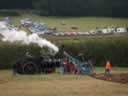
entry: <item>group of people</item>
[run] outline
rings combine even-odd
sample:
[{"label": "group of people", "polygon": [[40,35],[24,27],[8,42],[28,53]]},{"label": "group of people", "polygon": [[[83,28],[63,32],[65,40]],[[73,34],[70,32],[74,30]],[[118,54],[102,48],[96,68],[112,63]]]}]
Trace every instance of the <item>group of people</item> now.
[{"label": "group of people", "polygon": [[[62,70],[61,70],[63,74],[66,73],[75,74],[79,74],[77,69],[74,67],[76,67],[75,64],[74,65],[71,61],[70,63],[66,57],[63,61],[62,68]],[[111,64],[109,60],[107,60],[105,64],[105,75],[108,79],[110,76]],[[94,62],[93,64],[92,60],[88,60],[88,66],[90,73],[90,74],[94,74]]]},{"label": "group of people", "polygon": [[[61,68],[61,72],[64,74],[64,73],[77,74],[81,74],[82,71],[90,70],[89,71],[89,73],[92,74],[94,73],[93,68],[94,70],[93,66],[95,64],[91,61],[93,60],[87,60],[89,61],[85,62],[84,63],[79,65],[80,64],[75,64],[76,62],[71,61],[67,58],[64,58],[62,64]],[[86,69],[83,68],[88,68]],[[85,64],[85,67],[84,65]],[[82,70],[82,69],[83,69],[84,70]]]},{"label": "group of people", "polygon": [[62,63],[62,67],[61,65],[62,69],[62,73],[64,74],[65,73],[70,73],[75,74],[76,70],[76,69],[73,63],[68,61],[67,57],[66,59],[65,57]]}]

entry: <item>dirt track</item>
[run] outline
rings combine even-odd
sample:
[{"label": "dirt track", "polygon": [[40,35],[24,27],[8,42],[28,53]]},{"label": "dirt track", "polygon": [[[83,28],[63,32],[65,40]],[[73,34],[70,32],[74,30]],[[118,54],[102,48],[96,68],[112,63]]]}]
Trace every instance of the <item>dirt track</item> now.
[{"label": "dirt track", "polygon": [[125,83],[123,84],[128,83],[128,73],[121,73],[119,74],[111,74],[109,78],[108,79],[105,75],[104,77],[104,74],[98,74],[95,76],[93,76],[97,79],[110,81],[120,83]]},{"label": "dirt track", "polygon": [[[50,80],[46,81],[38,80],[16,80],[8,82],[1,84],[0,85],[0,96],[87,96],[85,95],[90,96],[127,96],[128,92],[127,85],[123,84],[108,82],[101,80],[94,79],[87,76],[85,80]],[[105,91],[107,90],[108,92]]]},{"label": "dirt track", "polygon": [[[128,96],[128,83],[126,84],[117,83],[113,82],[109,82],[104,80],[95,79],[91,77],[87,76],[79,75],[64,75],[56,74],[42,75],[44,74],[36,75],[23,75],[12,76],[12,75],[11,71],[5,70],[4,71],[0,71],[0,96],[87,96],[85,95],[90,96]],[[113,72],[111,73],[124,73],[122,72],[128,73],[127,68],[125,72],[123,68],[123,71]],[[103,74],[101,74],[98,76],[102,75],[103,77]],[[123,76],[122,74],[121,76]]]}]

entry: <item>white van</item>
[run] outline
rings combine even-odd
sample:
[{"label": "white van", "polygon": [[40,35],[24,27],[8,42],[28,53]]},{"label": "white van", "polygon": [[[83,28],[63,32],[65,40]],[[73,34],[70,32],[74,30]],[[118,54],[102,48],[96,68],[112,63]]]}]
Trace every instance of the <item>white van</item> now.
[{"label": "white van", "polygon": [[117,33],[123,33],[127,32],[127,28],[117,28]]}]

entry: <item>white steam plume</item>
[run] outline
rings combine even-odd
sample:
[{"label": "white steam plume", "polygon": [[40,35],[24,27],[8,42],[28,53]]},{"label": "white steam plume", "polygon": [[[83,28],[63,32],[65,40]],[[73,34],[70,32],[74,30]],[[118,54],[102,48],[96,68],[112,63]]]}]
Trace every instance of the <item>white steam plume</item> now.
[{"label": "white steam plume", "polygon": [[[19,41],[23,44],[27,44],[28,45],[32,43],[34,43],[41,47],[42,48],[45,46],[51,49],[56,53],[59,51],[58,47],[54,45],[54,44],[50,42],[45,39],[43,39],[36,34],[27,35],[27,33],[23,31],[14,31],[16,30],[11,31],[6,29],[7,30],[4,30],[0,31],[0,34],[3,36],[2,41],[5,41],[3,42],[8,41],[12,43],[18,41]],[[2,28],[5,29],[6,27],[7,26],[3,26],[1,23],[0,26],[2,25]]]}]

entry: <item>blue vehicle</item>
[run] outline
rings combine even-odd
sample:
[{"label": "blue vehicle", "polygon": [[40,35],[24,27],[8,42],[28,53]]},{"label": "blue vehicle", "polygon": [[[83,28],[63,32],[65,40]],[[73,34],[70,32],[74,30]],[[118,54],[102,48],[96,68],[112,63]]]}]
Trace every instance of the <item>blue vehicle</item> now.
[{"label": "blue vehicle", "polygon": [[[73,65],[74,63],[75,69],[76,69],[78,73],[82,74],[86,74],[86,75],[90,73],[90,70],[88,62],[84,62],[80,61],[77,57],[74,57],[70,55],[66,52],[64,50],[64,54],[66,58],[67,58],[70,63],[71,61]],[[82,56],[82,58],[83,58],[83,57]]]}]

